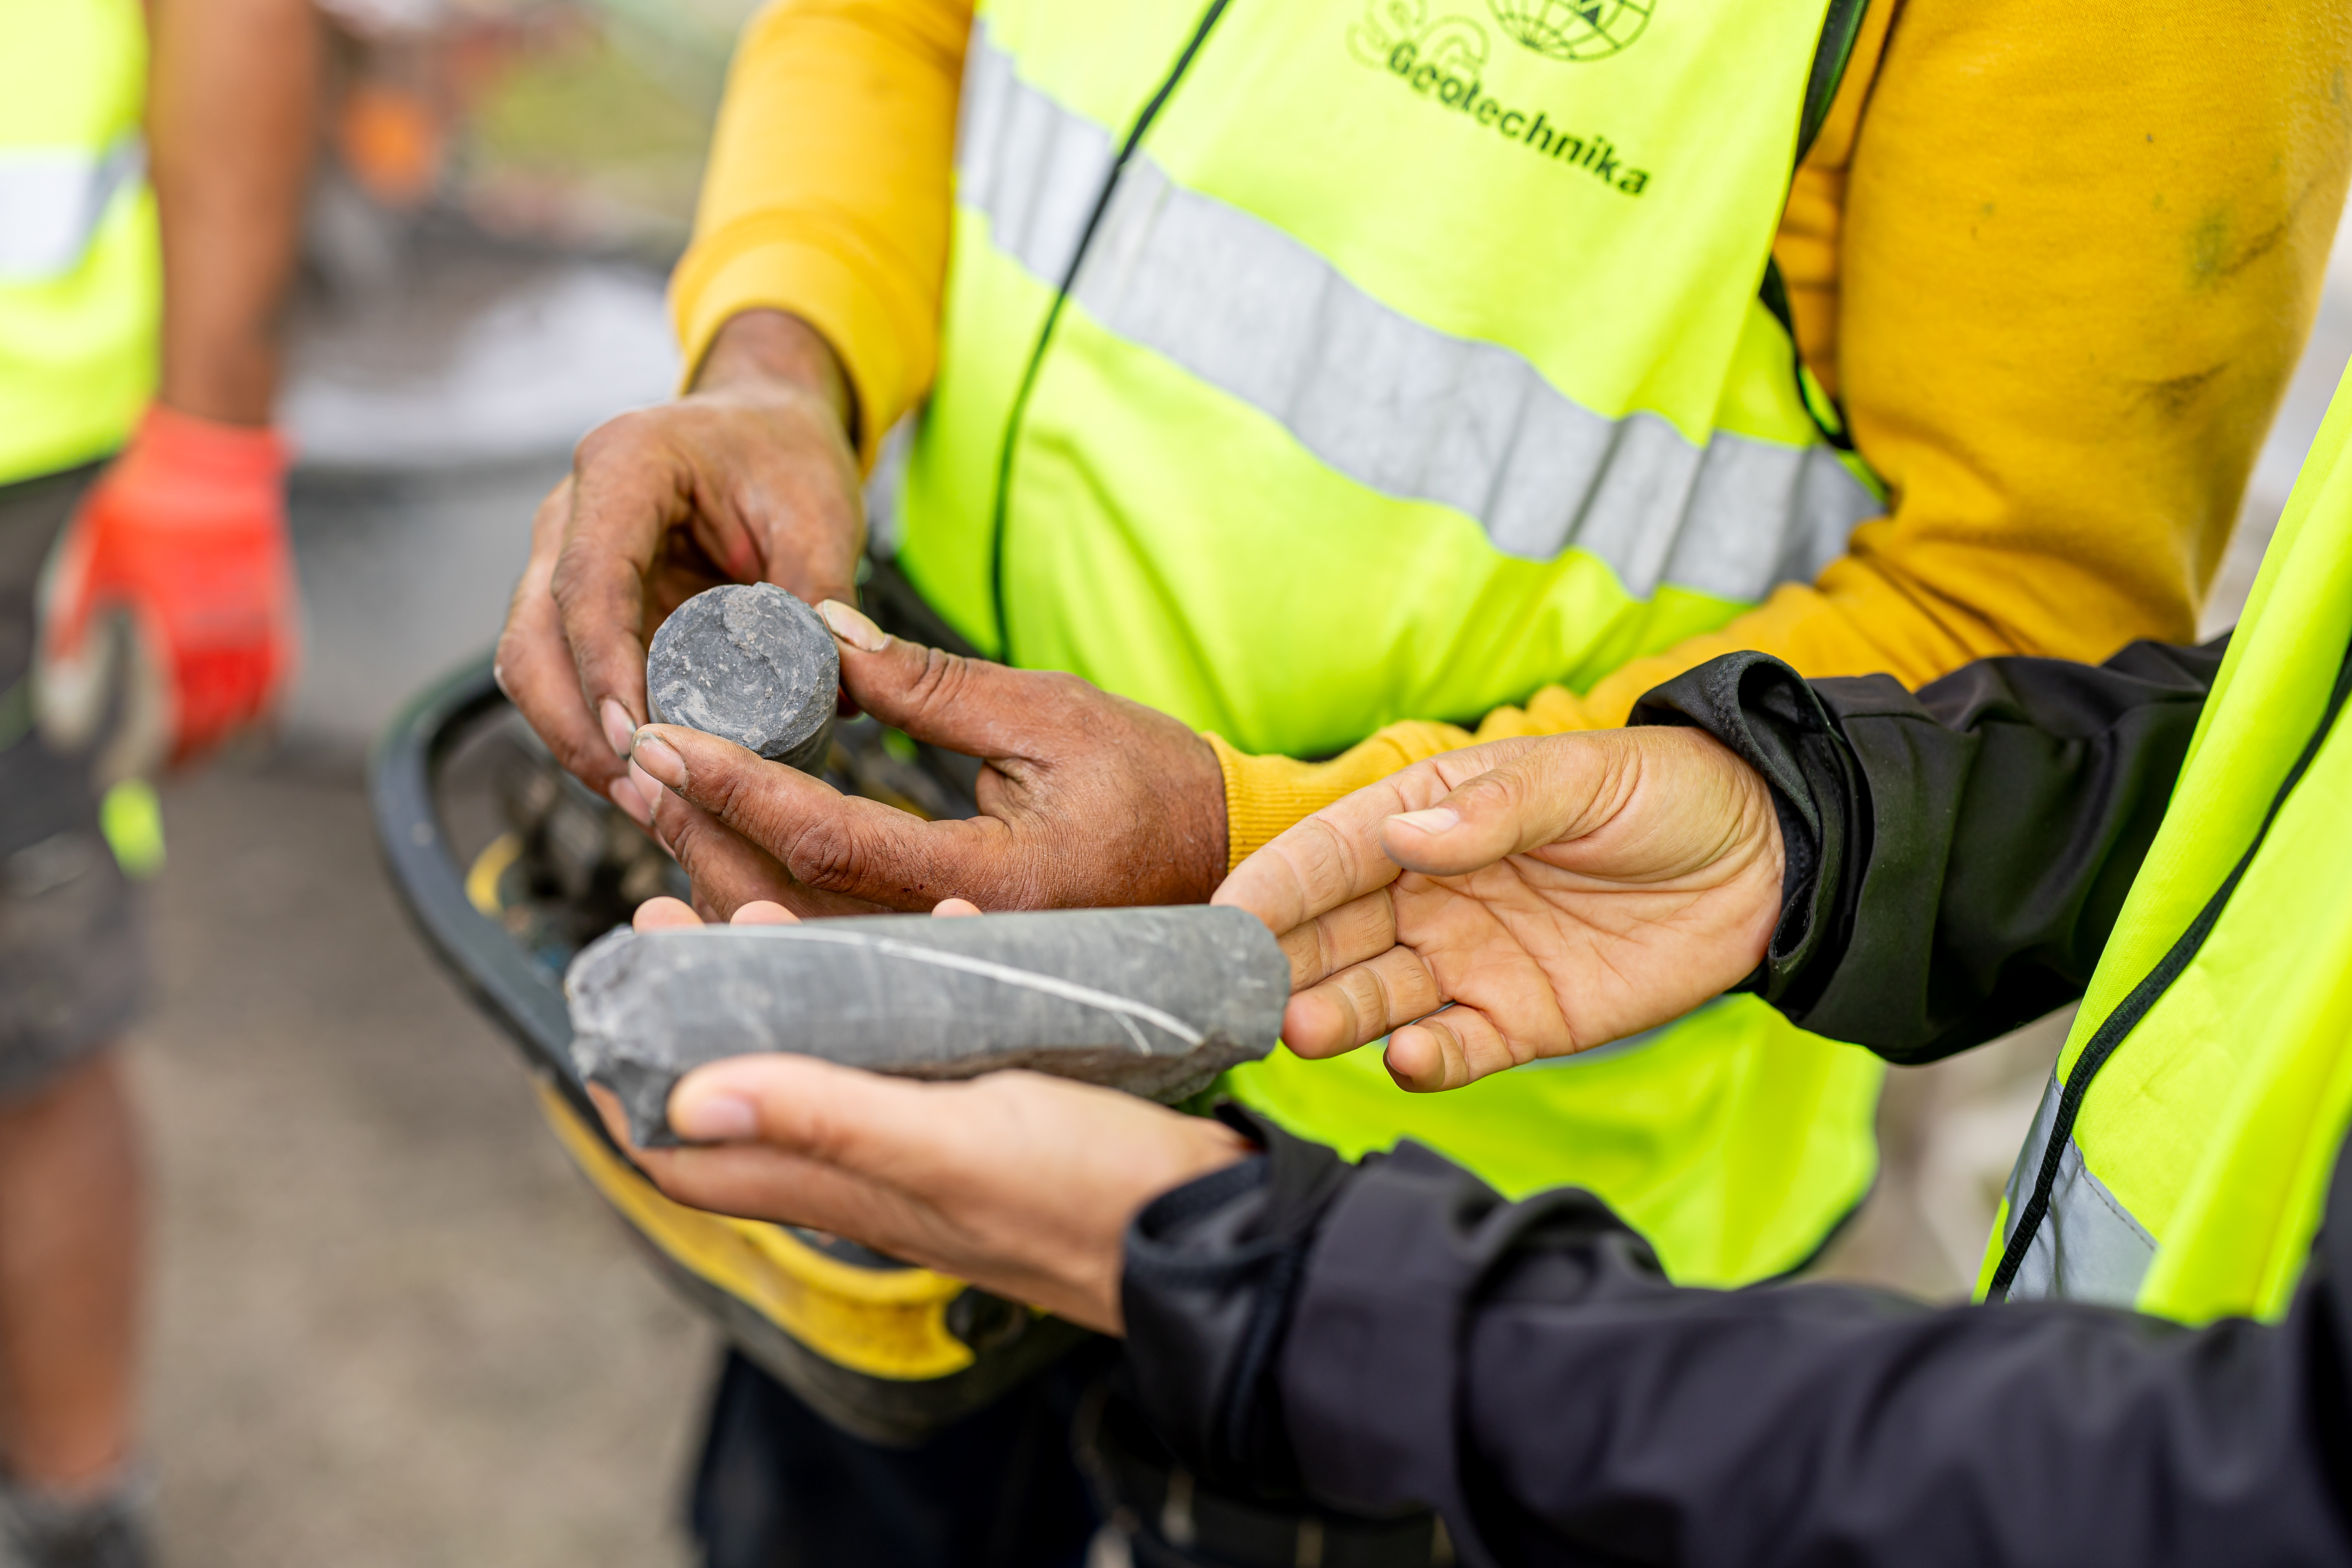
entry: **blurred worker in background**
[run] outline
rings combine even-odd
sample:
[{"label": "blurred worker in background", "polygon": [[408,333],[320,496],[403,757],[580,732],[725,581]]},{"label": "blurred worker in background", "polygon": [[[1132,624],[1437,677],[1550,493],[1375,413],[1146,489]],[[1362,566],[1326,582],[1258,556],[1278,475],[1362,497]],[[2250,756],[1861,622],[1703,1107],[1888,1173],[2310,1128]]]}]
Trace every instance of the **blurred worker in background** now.
[{"label": "blurred worker in background", "polygon": [[[746,35],[719,129],[696,240],[673,282],[689,391],[598,430],[542,511],[499,656],[504,684],[572,769],[657,829],[715,914],[760,897],[817,914],[967,897],[987,909],[1202,900],[1238,859],[1323,804],[1438,751],[1481,740],[1620,723],[1643,690],[1725,649],[1759,647],[1816,677],[1885,670],[1916,686],[1978,657],[2021,651],[2097,660],[2139,636],[2187,640],[2308,320],[2347,178],[2346,5],[2295,7],[2261,51],[2221,13],[2150,33],[2137,6],[1828,0],[1664,5],[1467,0],[1092,5],[1055,0],[778,0]],[[1232,1075],[1233,1091],[1292,1131],[1358,1154],[1412,1134],[1514,1194],[1570,1182],[1595,1189],[1648,1237],[1677,1280],[1738,1284],[1801,1266],[1869,1188],[1880,1062],[1802,1031],[1751,997],[1726,997],[1613,1052],[1423,1100],[1451,1079],[1365,1053],[1318,1064],[1286,1053]],[[885,723],[985,762],[976,821],[921,824],[700,736],[642,725],[644,640],[667,609],[713,581],[756,578],[838,602],[847,691]],[[795,1551],[868,1539],[889,1506],[830,1477],[814,1422],[771,1444]],[[1148,1453],[1112,1463],[1142,1552],[1291,1563],[1298,1528],[1165,1540],[1146,1500],[1172,1471]],[[919,404],[904,469],[859,618],[862,468]],[[1436,1546],[1343,1521],[1320,1525],[1332,1552],[1425,1562]],[[781,1559],[704,1510],[715,1563]],[[883,630],[1018,667],[946,661]]]},{"label": "blurred worker in background", "polygon": [[[1461,1034],[1514,1047],[1459,1062],[1467,1077],[1658,1024],[1707,994],[1748,988],[1815,1028],[1906,1063],[1949,1056],[2071,998],[2083,1002],[1986,1249],[1982,1305],[1937,1310],[1847,1285],[1728,1292],[1673,1287],[1639,1236],[1588,1193],[1562,1189],[1516,1205],[1425,1147],[1352,1164],[1252,1118],[1193,1119],[1096,1088],[1009,1073],[962,1085],[908,1084],[791,1056],[746,1057],[689,1074],[669,1098],[670,1125],[713,1146],[639,1154],[670,1194],[701,1205],[824,1227],[1128,1336],[1132,1386],[1190,1474],[1271,1480],[1325,1505],[1378,1513],[1434,1504],[1474,1562],[2126,1568],[2352,1562],[2352,395],[2339,393],[2228,648],[2133,645],[2103,668],[2023,658],[1977,662],[1913,695],[1886,678],[1812,681],[1759,654],[1728,654],[1647,694],[1624,731],[1501,742],[1426,761],[1326,809],[1245,862],[1216,894],[1281,931],[1300,978],[1284,1036],[1324,1051],[1395,1029],[1408,1053]],[[674,904],[646,906],[642,923],[694,919]],[[1462,1000],[1412,1027],[1440,989]]]},{"label": "blurred worker in background", "polygon": [[138,1135],[113,1047],[141,1005],[148,975],[131,880],[157,869],[163,850],[149,772],[190,762],[268,712],[294,668],[297,607],[284,510],[285,447],[269,424],[277,373],[275,318],[293,265],[313,126],[320,46],[306,0],[55,0],[0,6],[0,1566],[109,1568],[147,1561],[134,1419],[142,1198]]}]

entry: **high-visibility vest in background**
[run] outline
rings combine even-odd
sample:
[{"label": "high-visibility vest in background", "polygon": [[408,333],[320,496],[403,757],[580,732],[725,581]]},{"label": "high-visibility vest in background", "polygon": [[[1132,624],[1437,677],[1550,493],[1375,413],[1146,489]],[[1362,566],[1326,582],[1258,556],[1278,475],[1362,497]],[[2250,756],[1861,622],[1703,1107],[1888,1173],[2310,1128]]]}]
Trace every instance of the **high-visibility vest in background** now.
[{"label": "high-visibility vest in background", "polygon": [[[907,575],[970,640],[1023,665],[1066,668],[1258,751],[1328,754],[1402,717],[1469,719],[1555,681],[1575,686],[1729,620],[1782,582],[1811,579],[1884,503],[1799,363],[1767,265],[1807,120],[1825,111],[1860,16],[1849,0],[985,0],[966,55],[941,369],[901,489],[898,560]],[[1233,1089],[1297,1131],[1355,1152],[1417,1136],[1513,1193],[1575,1182],[1616,1202],[1687,1282],[1738,1282],[1801,1263],[1862,1197],[1875,1172],[1876,1059],[1804,1035],[1744,997],[1643,1039],[1434,1097],[1404,1096],[1369,1051],[1329,1064],[1277,1058],[1233,1076]]]},{"label": "high-visibility vest in background", "polygon": [[2284,513],[2200,721],[2165,819],[2106,945],[2014,1172],[1989,1247],[1981,1287],[2013,1300],[2060,1296],[2130,1307],[2189,1321],[2282,1314],[2305,1262],[2352,1108],[2352,731],[2342,715],[2352,668],[2352,396],[2341,386]]},{"label": "high-visibility vest in background", "polygon": [[161,264],[153,200],[145,180],[142,128],[148,42],[140,0],[22,0],[0,6],[0,484],[54,472],[104,456],[125,439],[154,389],[161,300]]}]

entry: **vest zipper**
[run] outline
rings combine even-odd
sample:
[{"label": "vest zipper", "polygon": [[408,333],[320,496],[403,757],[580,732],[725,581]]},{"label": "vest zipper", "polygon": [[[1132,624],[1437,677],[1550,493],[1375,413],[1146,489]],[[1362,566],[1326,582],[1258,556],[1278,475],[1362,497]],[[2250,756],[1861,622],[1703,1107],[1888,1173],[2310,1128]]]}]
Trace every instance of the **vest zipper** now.
[{"label": "vest zipper", "polygon": [[1806,92],[1801,114],[1800,134],[1794,164],[1801,165],[1827,119],[1843,79],[1867,9],[1868,0],[1830,0],[1822,30],[1809,73]]},{"label": "vest zipper", "polygon": [[1051,302],[1011,408],[1000,452],[990,532],[991,594],[1000,662],[1013,664],[1004,589],[1005,535],[1009,513],[1009,491],[1016,440],[1045,353],[1119,179],[1142,138],[1196,57],[1230,0],[1211,0],[1181,54],[1139,113],[1118,151],[1092,206],[1068,265]]},{"label": "vest zipper", "polygon": [[2348,648],[2319,722],[2275,794],[2252,842],[2219,889],[2158,963],[2097,1028],[2068,1074],[2032,1194],[2019,1215],[1986,1295],[1989,1300],[2005,1300],[2047,1213],[2065,1149],[2069,1146],[2080,1106],[2094,1079],[2125,1039],[2196,957],[2285,804],[2333,729],[2352,689],[2352,647]]},{"label": "vest zipper", "polygon": [[[1830,0],[1801,109],[1800,132],[1791,173],[1801,167],[1827,119],[1842,86],[1870,0]],[[1836,452],[1857,456],[1843,401],[1822,393],[1806,370],[1783,279],[1768,247],[1767,262],[1759,297],[1784,330],[1791,346],[1797,396],[1820,435]]]}]

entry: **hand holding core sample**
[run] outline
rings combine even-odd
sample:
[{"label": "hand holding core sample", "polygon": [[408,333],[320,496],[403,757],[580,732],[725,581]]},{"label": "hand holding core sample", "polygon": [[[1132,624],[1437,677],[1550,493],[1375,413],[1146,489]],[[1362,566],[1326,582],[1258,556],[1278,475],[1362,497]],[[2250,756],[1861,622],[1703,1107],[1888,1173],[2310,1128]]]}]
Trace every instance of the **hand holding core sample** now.
[{"label": "hand holding core sample", "polygon": [[745,899],[771,899],[803,914],[928,910],[943,898],[962,897],[992,910],[1196,902],[1206,899],[1225,869],[1223,775],[1210,744],[1175,719],[1060,672],[1015,669],[887,636],[850,605],[826,600],[815,611],[835,637],[844,686],[867,714],[920,742],[982,760],[973,817],[934,821],[837,791],[819,778],[770,763],[737,745],[677,726],[650,725],[635,734],[634,760],[653,799],[652,827],[690,874],[703,912],[723,917]]}]

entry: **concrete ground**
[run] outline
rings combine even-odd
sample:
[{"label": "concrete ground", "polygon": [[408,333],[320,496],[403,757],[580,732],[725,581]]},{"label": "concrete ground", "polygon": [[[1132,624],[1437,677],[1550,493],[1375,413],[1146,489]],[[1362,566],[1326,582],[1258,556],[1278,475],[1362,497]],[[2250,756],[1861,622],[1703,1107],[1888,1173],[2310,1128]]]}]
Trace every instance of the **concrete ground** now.
[{"label": "concrete ground", "polygon": [[153,1142],[158,1193],[151,1409],[167,1568],[520,1568],[683,1563],[677,1500],[716,1346],[701,1320],[673,1301],[546,1133],[509,1047],[442,979],[400,914],[375,860],[361,777],[363,746],[411,691],[489,644],[524,555],[532,503],[564,469],[570,441],[605,414],[663,394],[674,372],[656,279],[621,269],[460,249],[430,256],[372,290],[307,306],[298,320],[285,414],[305,458],[290,497],[307,620],[306,666],[276,752],[231,760],[165,792],[169,868],[153,890],[162,994],[131,1052]]},{"label": "concrete ground", "polygon": [[132,1051],[159,1177],[151,1412],[168,1568],[656,1567],[686,1561],[676,1502],[714,1351],[710,1331],[668,1295],[548,1137],[508,1046],[440,978],[404,922],[376,866],[356,770],[226,768],[168,794],[171,864],[154,900],[163,995]]}]

